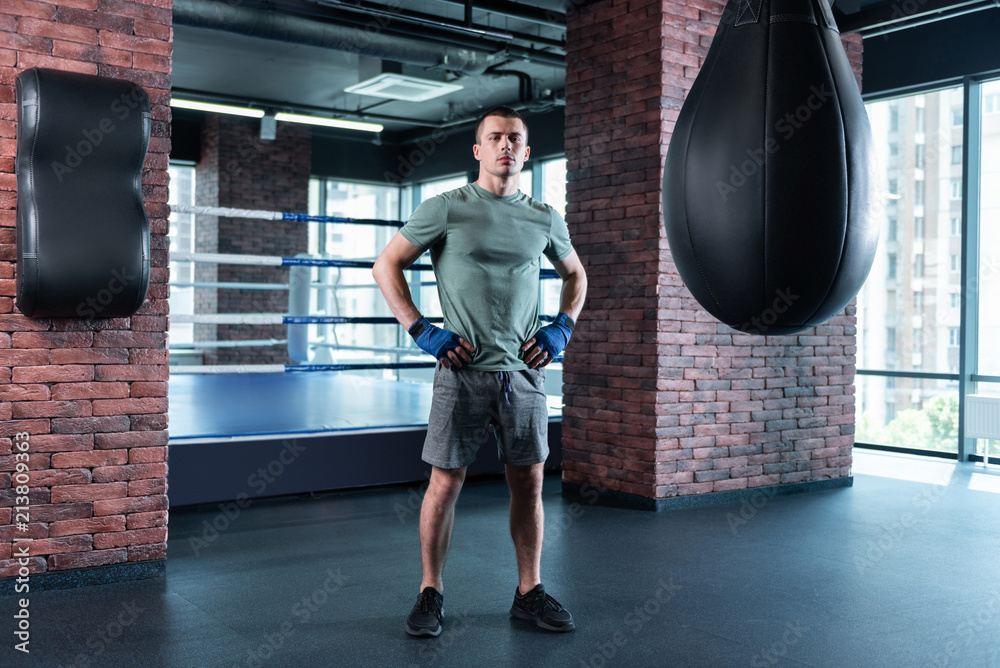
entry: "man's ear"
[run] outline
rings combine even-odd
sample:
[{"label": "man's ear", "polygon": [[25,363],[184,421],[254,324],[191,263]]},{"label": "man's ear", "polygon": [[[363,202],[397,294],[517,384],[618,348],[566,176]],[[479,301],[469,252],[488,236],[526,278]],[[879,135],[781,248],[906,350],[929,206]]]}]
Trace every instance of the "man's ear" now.
[{"label": "man's ear", "polygon": [[477,161],[481,160],[479,153],[480,149],[480,145],[476,142],[473,146],[473,152],[474,156]]},{"label": "man's ear", "polygon": [[524,157],[524,161],[527,161],[529,157],[530,153],[530,146],[526,146],[525,149]]}]

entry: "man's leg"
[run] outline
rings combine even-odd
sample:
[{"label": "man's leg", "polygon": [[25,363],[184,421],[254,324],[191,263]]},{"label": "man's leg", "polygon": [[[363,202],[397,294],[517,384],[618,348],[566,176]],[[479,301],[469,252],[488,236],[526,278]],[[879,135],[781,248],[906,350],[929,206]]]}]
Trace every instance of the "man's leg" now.
[{"label": "man's leg", "polygon": [[506,465],[506,474],[511,493],[510,518],[510,532],[515,546],[518,568],[520,594],[526,594],[540,583],[540,563],[543,538],[544,516],[542,503],[543,463],[523,466]]},{"label": "man's leg", "polygon": [[443,594],[443,571],[453,529],[455,504],[463,484],[467,468],[444,469],[434,466],[421,508],[420,521],[420,535],[423,575],[420,590],[430,586]]}]

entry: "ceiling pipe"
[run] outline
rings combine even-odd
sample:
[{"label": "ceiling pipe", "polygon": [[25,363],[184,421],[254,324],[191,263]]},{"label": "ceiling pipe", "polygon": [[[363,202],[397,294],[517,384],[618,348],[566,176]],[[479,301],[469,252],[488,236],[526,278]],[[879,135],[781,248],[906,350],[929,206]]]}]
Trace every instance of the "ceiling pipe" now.
[{"label": "ceiling pipe", "polygon": [[[459,75],[479,75],[487,68],[505,60],[520,59],[554,67],[565,67],[565,57],[556,54],[504,44],[495,44],[483,39],[469,40],[479,48],[427,43],[428,31],[385,25],[376,31],[273,11],[263,11],[245,6],[207,0],[173,0],[174,24],[206,28],[301,44],[305,44],[363,55],[373,56],[424,67],[444,69]],[[373,18],[363,22],[366,29],[371,27]]]},{"label": "ceiling pipe", "polygon": [[566,13],[535,7],[529,5],[501,0],[440,0],[448,4],[463,5],[471,4],[475,9],[498,15],[539,24],[543,26],[566,29]]},{"label": "ceiling pipe", "polygon": [[506,30],[502,30],[487,26],[476,24],[471,21],[471,14],[468,10],[471,3],[467,4],[465,21],[459,22],[436,15],[413,11],[389,5],[382,5],[364,0],[308,0],[314,4],[326,8],[363,15],[365,23],[370,23],[371,17],[382,17],[390,21],[404,22],[423,27],[457,34],[463,37],[472,37],[476,39],[489,39],[505,43],[516,41],[565,49],[564,40]]},{"label": "ceiling pipe", "polygon": [[866,37],[877,36],[900,30],[945,20],[962,15],[1000,7],[1000,0],[918,0],[913,3],[913,9],[904,8],[902,2],[861,11],[854,14],[845,14],[837,17],[837,24],[842,32],[859,32]]}]

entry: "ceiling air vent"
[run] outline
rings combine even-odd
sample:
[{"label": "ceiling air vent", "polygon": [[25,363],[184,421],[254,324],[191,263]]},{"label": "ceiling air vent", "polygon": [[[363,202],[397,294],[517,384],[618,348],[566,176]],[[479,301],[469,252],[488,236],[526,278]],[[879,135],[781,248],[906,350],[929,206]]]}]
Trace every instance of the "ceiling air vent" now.
[{"label": "ceiling air vent", "polygon": [[423,79],[392,73],[385,73],[346,88],[344,92],[368,96],[415,102],[420,102],[444,95],[462,89],[460,85]]}]

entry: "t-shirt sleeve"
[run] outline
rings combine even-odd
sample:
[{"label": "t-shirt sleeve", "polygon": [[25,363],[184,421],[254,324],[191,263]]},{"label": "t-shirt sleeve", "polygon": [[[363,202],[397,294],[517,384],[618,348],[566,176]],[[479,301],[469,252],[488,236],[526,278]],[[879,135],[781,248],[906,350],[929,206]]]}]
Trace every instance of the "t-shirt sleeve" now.
[{"label": "t-shirt sleeve", "polygon": [[448,208],[447,201],[442,196],[435,196],[421,203],[410,217],[405,225],[400,229],[400,233],[411,243],[424,252],[445,238],[447,227],[447,218]]},{"label": "t-shirt sleeve", "polygon": [[561,260],[568,256],[573,249],[570,238],[567,225],[565,221],[556,210],[550,208],[552,220],[551,221],[548,241],[545,249],[542,253],[551,261]]}]

